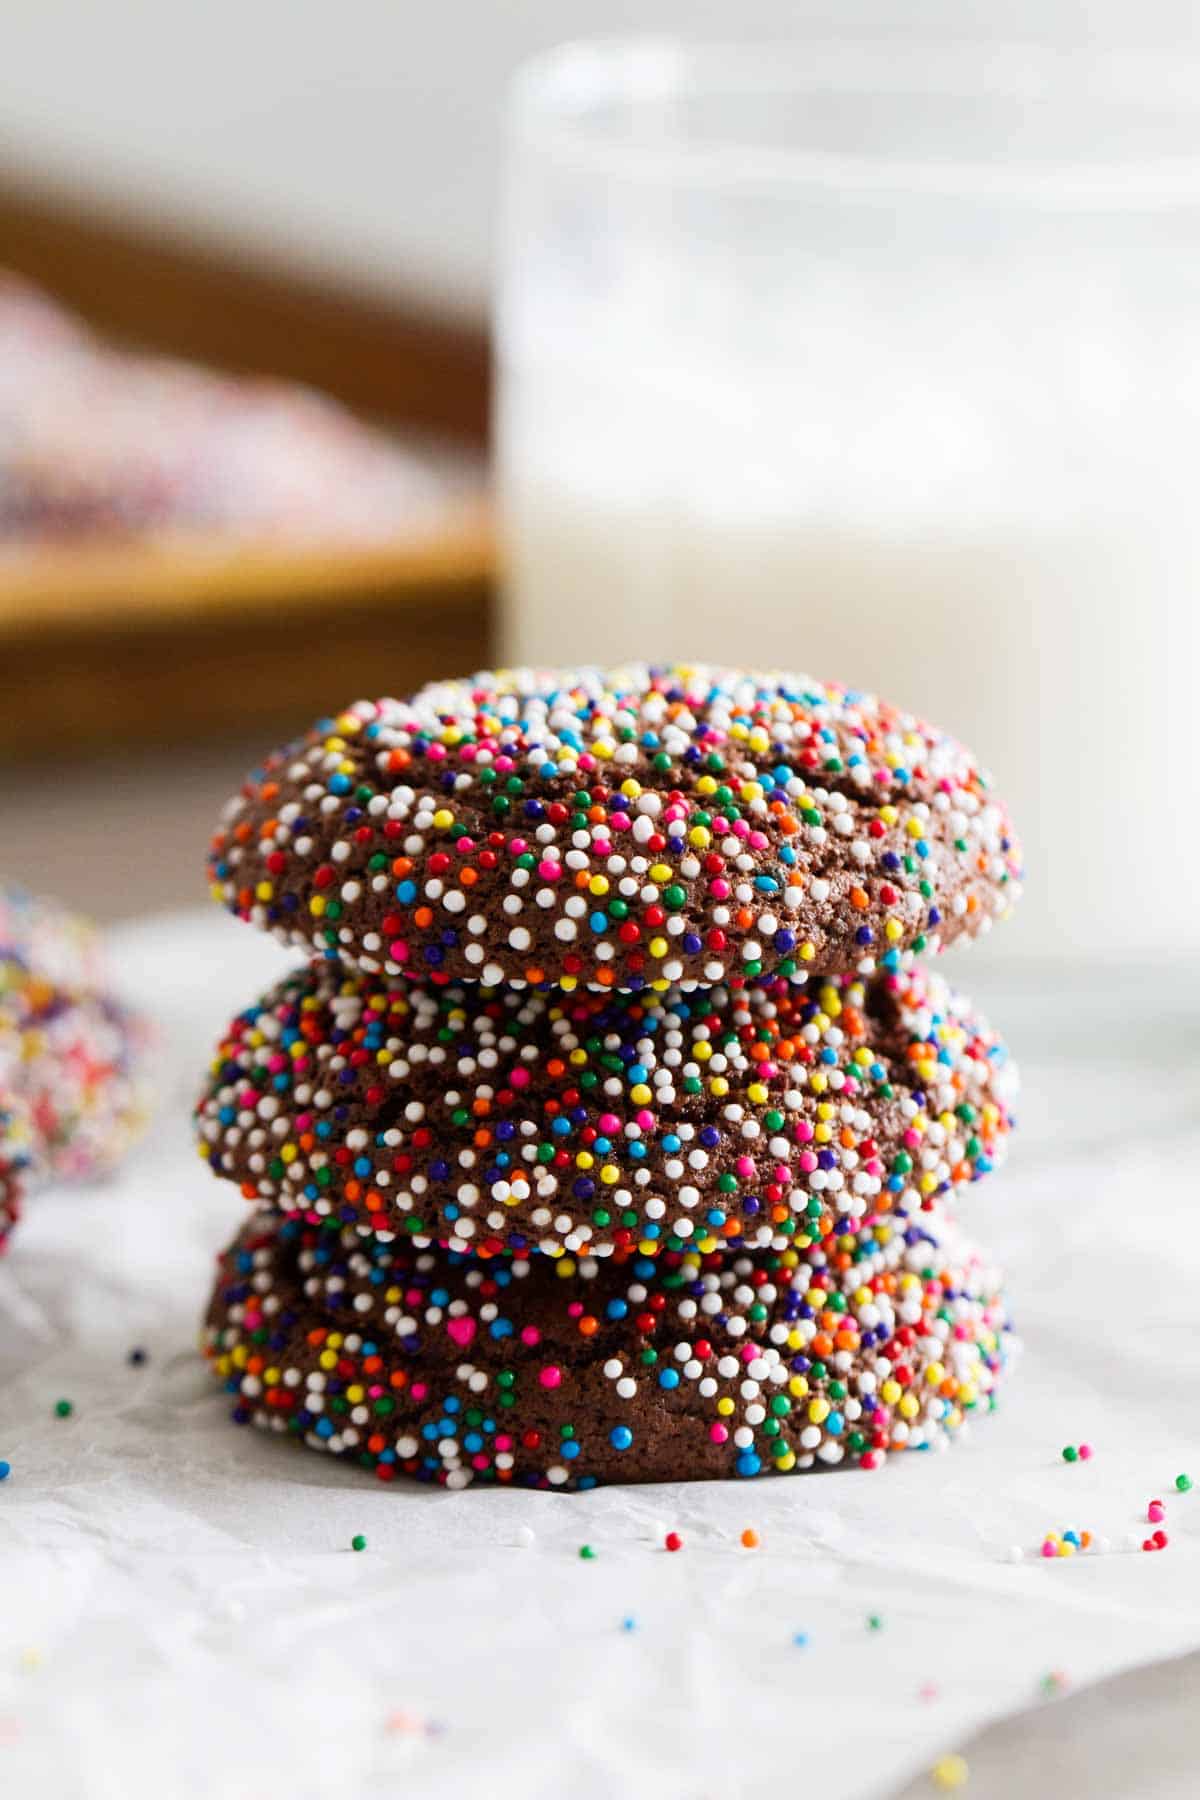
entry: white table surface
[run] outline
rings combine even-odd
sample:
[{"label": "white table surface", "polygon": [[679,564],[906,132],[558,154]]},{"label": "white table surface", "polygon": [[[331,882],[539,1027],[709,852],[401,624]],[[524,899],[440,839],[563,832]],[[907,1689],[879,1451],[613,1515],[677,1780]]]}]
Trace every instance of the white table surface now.
[{"label": "white table surface", "polygon": [[[882,1472],[558,1494],[383,1488],[358,1472],[234,1425],[194,1346],[215,1251],[244,1215],[238,1194],[214,1182],[192,1152],[186,1113],[219,1028],[291,959],[217,912],[152,919],[117,938],[123,986],[162,1022],[161,1106],[153,1134],[113,1184],[36,1199],[0,1268],[0,1452],[14,1472],[0,1487],[0,1793],[25,1799],[318,1800],[340,1794],[715,1800],[782,1787],[824,1797],[887,1795],[982,1726],[1025,1708],[1045,1709],[1042,1677],[1059,1670],[1072,1688],[1200,1644],[1200,1413],[1195,1394],[1200,1238],[1195,1226],[1199,1083],[1186,987],[1162,989],[1148,1018],[1145,981],[1017,981],[965,953],[943,965],[1001,1020],[1025,1069],[1022,1125],[1007,1172],[968,1194],[966,1221],[1004,1259],[1025,1353],[998,1411],[948,1454],[896,1457]],[[1046,1531],[1074,1525],[1112,1538],[1114,1553],[1046,1563],[1035,1552]],[[1168,1551],[1120,1550],[1154,1494],[1167,1500]],[[1087,1439],[1093,1460],[1068,1467],[1059,1449]],[[682,1554],[660,1548],[667,1528],[684,1534]],[[1198,1480],[1190,1496],[1172,1490],[1181,1469]],[[127,1365],[134,1344],[150,1352],[145,1368]]]}]

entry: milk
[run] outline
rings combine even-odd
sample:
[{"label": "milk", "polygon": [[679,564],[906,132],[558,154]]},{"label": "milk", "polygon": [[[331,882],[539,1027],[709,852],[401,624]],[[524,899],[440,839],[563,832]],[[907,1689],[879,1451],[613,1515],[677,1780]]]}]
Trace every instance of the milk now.
[{"label": "milk", "polygon": [[[604,458],[587,466],[565,453],[553,469],[540,426],[531,443],[514,434],[522,396],[510,392],[502,423],[501,492],[509,570],[502,645],[506,661],[566,663],[635,657],[699,659],[806,671],[875,690],[953,730],[971,745],[1012,807],[1026,846],[1029,878],[1021,909],[989,948],[1010,955],[1127,959],[1200,949],[1200,835],[1197,831],[1197,602],[1200,595],[1200,505],[1171,509],[1169,530],[1151,531],[1127,491],[1128,516],[976,521],[855,517],[766,510],[734,481],[722,504],[666,494],[640,503],[625,482],[606,479]],[[674,468],[686,467],[687,447],[681,443]]]}]

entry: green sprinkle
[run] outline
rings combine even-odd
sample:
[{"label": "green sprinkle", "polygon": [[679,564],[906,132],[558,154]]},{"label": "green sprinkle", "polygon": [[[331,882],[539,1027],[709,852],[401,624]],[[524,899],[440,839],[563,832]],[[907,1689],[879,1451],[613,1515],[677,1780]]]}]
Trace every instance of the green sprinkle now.
[{"label": "green sprinkle", "polygon": [[1068,1445],[1063,1448],[1061,1454],[1064,1461],[1068,1463],[1073,1463],[1078,1460],[1078,1449],[1074,1446]]},{"label": "green sprinkle", "polygon": [[54,1410],[57,1417],[62,1418],[66,1418],[71,1416],[74,1410],[72,1401],[65,1399],[60,1399],[56,1402]]},{"label": "green sprinkle", "polygon": [[1180,1473],[1175,1480],[1175,1486],[1178,1492],[1187,1492],[1192,1488],[1193,1484],[1192,1478],[1185,1473]]},{"label": "green sprinkle", "polygon": [[579,1547],[579,1558],[582,1560],[594,1560],[597,1554],[591,1545],[585,1543]]},{"label": "green sprinkle", "polygon": [[868,1615],[867,1622],[868,1631],[877,1632],[883,1629],[883,1621],[881,1616],[875,1613]]},{"label": "green sprinkle", "polygon": [[351,1541],[351,1547],[354,1552],[363,1552],[367,1547],[367,1538],[361,1534],[356,1534]]}]

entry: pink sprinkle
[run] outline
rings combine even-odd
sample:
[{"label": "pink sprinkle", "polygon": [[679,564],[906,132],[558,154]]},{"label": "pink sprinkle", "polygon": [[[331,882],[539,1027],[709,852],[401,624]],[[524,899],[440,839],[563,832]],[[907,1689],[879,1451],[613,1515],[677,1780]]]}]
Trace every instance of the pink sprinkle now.
[{"label": "pink sprinkle", "polygon": [[710,1440],[717,1444],[724,1444],[728,1438],[728,1429],[722,1424],[718,1422],[710,1425],[709,1430]]},{"label": "pink sprinkle", "polygon": [[1056,1546],[1047,1539],[1042,1546],[1041,1554],[1045,1559],[1054,1558],[1057,1554]]},{"label": "pink sprinkle", "polygon": [[528,1325],[522,1328],[520,1335],[523,1343],[531,1347],[536,1345],[540,1340],[540,1332],[536,1326]]},{"label": "pink sprinkle", "polygon": [[1147,1518],[1149,1522],[1157,1523],[1165,1517],[1165,1508],[1161,1500],[1154,1499],[1150,1502],[1147,1509]]},{"label": "pink sprinkle", "polygon": [[530,1075],[527,1069],[523,1067],[516,1067],[509,1076],[509,1084],[514,1088],[524,1088],[528,1086],[530,1081]]},{"label": "pink sprinkle", "polygon": [[1093,1453],[1092,1446],[1088,1443],[1081,1443],[1078,1447],[1078,1455],[1081,1460],[1090,1460]]},{"label": "pink sprinkle", "polygon": [[620,1130],[620,1122],[617,1116],[611,1113],[604,1113],[599,1116],[598,1125],[601,1132],[608,1135]]},{"label": "pink sprinkle", "polygon": [[562,1370],[556,1365],[546,1365],[539,1373],[539,1380],[542,1386],[550,1389],[557,1388],[562,1382]]}]

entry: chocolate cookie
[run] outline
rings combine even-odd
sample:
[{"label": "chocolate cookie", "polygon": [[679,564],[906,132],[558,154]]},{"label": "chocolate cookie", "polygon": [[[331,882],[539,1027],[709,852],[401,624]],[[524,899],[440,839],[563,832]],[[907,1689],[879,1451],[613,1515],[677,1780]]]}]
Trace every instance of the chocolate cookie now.
[{"label": "chocolate cookie", "polygon": [[1004,1150],[1016,1073],[1001,1042],[938,977],[919,967],[894,976],[831,978],[804,988],[781,978],[745,986],[634,995],[391,984],[321,964],[292,974],[236,1019],[220,1046],[197,1114],[201,1153],[218,1176],[239,1180],[248,1196],[289,1212],[476,1252],[659,1250],[781,1249],[854,1228],[868,1211],[916,1211],[947,1187],[987,1173]]},{"label": "chocolate cookie", "polygon": [[100,935],[91,921],[54,901],[13,886],[0,886],[0,958],[18,963],[56,986],[73,990],[95,990],[103,985],[105,975]]},{"label": "chocolate cookie", "polygon": [[63,987],[14,957],[0,951],[0,1118],[10,1116],[8,1131],[0,1125],[0,1163],[4,1162],[6,1136],[21,1130],[25,1179],[84,1178],[107,1172],[140,1133],[147,1115],[146,1031],[141,1021],[107,995]]},{"label": "chocolate cookie", "polygon": [[888,1225],[821,1250],[750,1258],[671,1253],[659,1258],[482,1260],[397,1245],[262,1214],[247,1224],[223,1258],[203,1340],[206,1353],[235,1400],[234,1420],[278,1431],[391,1479],[400,1474],[457,1488],[474,1482],[583,1489],[600,1483],[758,1476],[854,1463],[877,1467],[887,1452],[941,1441],[990,1400],[1008,1353],[1007,1324],[997,1282],[951,1225],[936,1215],[893,1232]]},{"label": "chocolate cookie", "polygon": [[1020,854],[1005,812],[969,751],[933,727],[875,698],[803,677],[696,668],[487,673],[423,688],[412,700],[359,701],[268,760],[228,805],[209,858],[214,895],[238,915],[303,949],[390,976],[631,989],[775,972],[870,972],[985,929],[1009,911],[1019,891]]},{"label": "chocolate cookie", "polygon": [[3,1035],[0,1031],[0,1255],[6,1247],[9,1237],[19,1218],[24,1191],[33,1157],[33,1136],[27,1108],[13,1088],[4,1050]]}]

